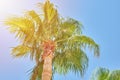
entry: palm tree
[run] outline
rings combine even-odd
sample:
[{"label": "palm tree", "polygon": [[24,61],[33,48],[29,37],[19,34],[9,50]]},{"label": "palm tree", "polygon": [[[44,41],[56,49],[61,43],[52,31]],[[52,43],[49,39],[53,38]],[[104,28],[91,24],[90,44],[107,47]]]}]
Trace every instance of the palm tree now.
[{"label": "palm tree", "polygon": [[109,71],[111,70],[104,68],[97,68],[93,73],[90,80],[120,80],[120,70]]},{"label": "palm tree", "polygon": [[82,24],[76,20],[71,18],[63,18],[59,16],[57,11],[53,4],[48,0],[44,3],[39,5],[41,10],[42,8],[43,12],[42,14],[38,14],[37,12],[33,10],[29,11],[26,12],[24,16],[20,17],[16,16],[8,19],[5,21],[5,24],[10,27],[9,28],[10,32],[14,33],[16,36],[20,41],[20,45],[17,46],[12,49],[12,55],[16,57],[20,57],[24,56],[29,55],[31,59],[36,61],[36,65],[32,71],[31,80],[51,80],[52,74],[58,73],[63,74],[65,74],[69,72],[70,71],[83,75],[88,65],[88,59],[85,53],[85,48],[87,47],[93,50],[95,56],[99,56],[99,46],[91,38],[86,36],[82,34]]}]

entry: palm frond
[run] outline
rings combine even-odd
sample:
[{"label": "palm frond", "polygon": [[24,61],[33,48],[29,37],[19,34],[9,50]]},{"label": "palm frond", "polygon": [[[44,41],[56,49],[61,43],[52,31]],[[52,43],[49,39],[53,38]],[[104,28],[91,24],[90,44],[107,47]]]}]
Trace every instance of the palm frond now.
[{"label": "palm frond", "polygon": [[100,68],[102,67],[95,69],[95,70],[91,76],[91,79],[89,80],[120,80],[120,70],[116,70],[110,71],[110,70],[106,68]]},{"label": "palm frond", "polygon": [[28,18],[33,22],[34,22],[35,27],[34,25],[35,29],[35,36],[38,38],[42,37],[40,36],[44,34],[43,31],[44,33],[43,28],[43,22],[39,14],[38,14],[33,10],[29,11],[26,12],[26,17]]},{"label": "palm frond", "polygon": [[[55,42],[58,43],[58,46],[61,45],[64,47],[65,50],[67,48],[70,49],[74,49],[80,47],[82,49],[89,48],[90,50],[94,50],[94,54],[95,56],[99,56],[99,47],[97,43],[95,43],[95,41],[89,37],[88,37],[84,35],[74,35],[70,37],[65,39],[64,38],[57,41]],[[57,49],[58,49],[58,48],[57,47]],[[65,47],[66,47],[66,48],[65,48]]]},{"label": "palm frond", "polygon": [[[25,40],[27,40],[31,39],[33,34],[34,34],[34,23],[30,20],[26,18],[22,17],[12,17],[14,18],[10,18],[5,21],[5,24],[10,26],[8,27],[10,31],[11,32],[16,34],[16,38],[17,37],[21,40],[27,39]],[[31,32],[31,33],[30,34],[30,32]]]},{"label": "palm frond", "polygon": [[27,46],[19,45],[15,47],[12,49],[12,55],[16,57],[21,57],[27,55],[31,50],[31,48]]},{"label": "palm frond", "polygon": [[51,1],[46,1],[44,4],[43,9],[44,17],[43,24],[44,28],[43,28],[45,37],[46,39],[50,39],[53,40],[56,36],[57,31],[58,33],[58,28],[59,18],[58,13],[53,4],[51,3],[49,2]]},{"label": "palm frond", "polygon": [[107,80],[109,76],[110,71],[108,69],[102,68],[97,68],[97,70],[96,68],[94,72],[93,72],[90,80]]},{"label": "palm frond", "polygon": [[33,20],[33,22],[34,20],[37,25],[39,25],[42,21],[38,13],[37,13],[33,10],[29,11],[27,11],[26,14],[26,16]]},{"label": "palm frond", "polygon": [[94,54],[95,56],[99,56],[99,47],[97,43],[95,43],[95,41],[89,37],[88,37],[84,35],[75,35],[77,36],[73,36],[69,39],[69,43],[73,45],[74,43],[78,43],[79,44],[81,48],[85,48],[88,47],[91,51],[91,49],[94,50]]},{"label": "palm frond", "polygon": [[71,18],[69,18],[63,19],[62,17],[60,25],[58,28],[58,31],[56,40],[65,39],[71,37],[73,35],[81,35],[82,31],[82,29],[83,25],[79,22]]},{"label": "palm frond", "polygon": [[115,71],[111,71],[110,75],[109,80],[120,80],[120,70],[113,70]]},{"label": "palm frond", "polygon": [[55,24],[58,20],[58,13],[56,9],[55,9],[53,4],[51,3],[49,2],[51,1],[46,1],[43,7],[44,15],[45,19],[43,20],[49,24]]},{"label": "palm frond", "polygon": [[79,74],[83,75],[88,65],[88,59],[84,52],[82,50],[78,49],[79,50],[73,49],[75,50],[69,50],[57,52],[57,55],[55,57],[53,62],[55,63],[53,65],[56,73],[65,74],[71,71],[77,74]]}]

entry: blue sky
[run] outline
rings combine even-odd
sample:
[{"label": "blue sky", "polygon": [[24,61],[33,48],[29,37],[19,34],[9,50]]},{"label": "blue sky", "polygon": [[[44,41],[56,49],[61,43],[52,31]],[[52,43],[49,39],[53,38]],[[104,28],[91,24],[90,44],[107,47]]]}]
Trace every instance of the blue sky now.
[{"label": "blue sky", "polygon": [[[89,58],[89,66],[83,79],[79,76],[75,76],[74,74],[70,73],[68,75],[64,76],[56,75],[55,78],[57,80],[89,80],[90,75],[95,68],[100,66],[103,67],[111,69],[109,70],[120,69],[120,46],[119,48],[120,42],[120,35],[119,37],[120,31],[120,8],[119,10],[120,6],[119,4],[120,2],[119,0],[63,0],[50,0],[57,5],[59,13],[64,17],[70,17],[78,20],[82,22],[84,26],[83,33],[92,38],[100,45],[100,52],[101,54],[99,58],[96,58],[94,57],[92,52],[87,51],[87,54]],[[35,4],[40,1],[40,2],[45,0],[10,0],[10,2],[6,0],[2,0],[4,1],[0,1],[0,80],[29,80],[29,74],[30,73],[26,72],[34,66],[34,62],[29,60],[29,58],[23,58],[19,59],[13,58],[10,54],[10,47],[15,46],[18,44],[17,39],[14,38],[14,35],[10,34],[6,28],[2,23],[3,20],[7,17],[11,15],[19,15],[23,13],[26,10],[36,9],[36,8]]]}]

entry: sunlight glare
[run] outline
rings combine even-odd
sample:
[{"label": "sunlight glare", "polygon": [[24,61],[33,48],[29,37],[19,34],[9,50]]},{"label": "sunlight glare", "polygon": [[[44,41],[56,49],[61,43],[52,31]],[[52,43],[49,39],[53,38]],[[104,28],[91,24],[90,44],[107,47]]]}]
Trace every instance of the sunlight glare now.
[{"label": "sunlight glare", "polygon": [[12,9],[12,8],[16,7],[14,6],[15,4],[15,0],[0,0],[0,16],[1,14],[0,19],[1,19],[7,15]]}]

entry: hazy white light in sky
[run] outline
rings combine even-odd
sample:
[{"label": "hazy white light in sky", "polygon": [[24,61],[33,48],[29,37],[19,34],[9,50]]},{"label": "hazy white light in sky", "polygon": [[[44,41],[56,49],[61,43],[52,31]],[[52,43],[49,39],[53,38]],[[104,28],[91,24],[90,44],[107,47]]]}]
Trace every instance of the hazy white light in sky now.
[{"label": "hazy white light in sky", "polygon": [[[2,18],[3,19],[9,16],[14,15],[23,14],[23,12],[28,10],[35,9],[36,9],[36,4],[39,2],[43,2],[46,0],[0,0],[0,22]],[[66,1],[60,1],[60,2],[57,0],[52,0],[50,1],[57,4],[55,4],[57,7],[59,12],[63,13],[63,11],[67,11],[63,9],[65,9],[64,6],[64,2]]]},{"label": "hazy white light in sky", "polygon": [[8,0],[0,0],[0,15],[2,15],[0,18],[2,17],[9,12],[12,8],[16,7],[15,4],[15,0],[10,0],[12,1]]},{"label": "hazy white light in sky", "polygon": [[20,14],[28,9],[32,8],[30,9],[32,9],[34,5],[35,7],[35,2],[34,2],[31,0],[0,0],[0,20],[5,18],[6,17],[11,15],[15,15]]}]

